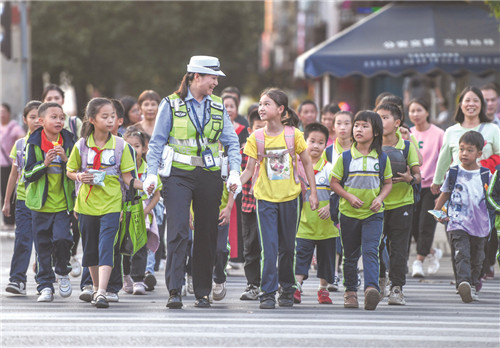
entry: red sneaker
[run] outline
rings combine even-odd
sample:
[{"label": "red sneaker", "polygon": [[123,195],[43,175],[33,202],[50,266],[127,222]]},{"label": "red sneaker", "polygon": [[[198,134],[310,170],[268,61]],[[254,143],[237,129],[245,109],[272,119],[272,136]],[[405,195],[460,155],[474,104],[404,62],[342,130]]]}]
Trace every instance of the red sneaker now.
[{"label": "red sneaker", "polygon": [[329,296],[329,291],[326,289],[319,289],[317,295],[318,293],[318,302],[321,304],[332,304],[332,301],[330,297]]},{"label": "red sneaker", "polygon": [[298,304],[301,303],[301,296],[300,289],[297,289],[294,294],[293,299],[294,299],[294,303]]}]

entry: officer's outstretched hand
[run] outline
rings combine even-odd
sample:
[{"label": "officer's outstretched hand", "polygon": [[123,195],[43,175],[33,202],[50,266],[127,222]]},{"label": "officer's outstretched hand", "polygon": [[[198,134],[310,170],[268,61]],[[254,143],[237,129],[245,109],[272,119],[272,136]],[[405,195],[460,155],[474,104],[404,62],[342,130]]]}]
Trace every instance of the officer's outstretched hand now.
[{"label": "officer's outstretched hand", "polygon": [[148,198],[153,194],[156,189],[157,185],[157,176],[153,174],[148,174],[147,177],[144,182],[143,185],[144,188],[147,188],[146,191]]},{"label": "officer's outstretched hand", "polygon": [[231,170],[226,184],[229,191],[233,193],[235,200],[237,196],[242,190],[242,186],[239,173],[235,170]]}]

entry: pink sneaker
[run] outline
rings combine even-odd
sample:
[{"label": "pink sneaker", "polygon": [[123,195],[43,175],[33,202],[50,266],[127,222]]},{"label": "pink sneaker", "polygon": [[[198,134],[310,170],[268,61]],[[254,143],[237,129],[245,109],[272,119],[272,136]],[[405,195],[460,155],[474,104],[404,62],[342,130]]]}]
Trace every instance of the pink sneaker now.
[{"label": "pink sneaker", "polygon": [[330,297],[329,296],[329,291],[326,289],[319,289],[317,293],[318,297],[318,302],[321,304],[332,304],[332,301]]},{"label": "pink sneaker", "polygon": [[297,289],[294,294],[293,299],[294,299],[294,303],[298,304],[301,303],[301,294],[299,289]]}]

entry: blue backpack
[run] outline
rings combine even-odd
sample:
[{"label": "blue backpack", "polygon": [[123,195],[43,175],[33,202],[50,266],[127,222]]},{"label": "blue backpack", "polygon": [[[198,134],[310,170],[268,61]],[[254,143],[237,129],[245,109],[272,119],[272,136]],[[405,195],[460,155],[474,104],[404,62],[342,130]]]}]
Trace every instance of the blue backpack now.
[{"label": "blue backpack", "polygon": [[[339,222],[339,206],[340,196],[332,191],[330,197],[330,213],[332,221],[336,224],[340,223]],[[351,150],[348,150],[342,153],[343,167],[343,176],[339,184],[343,187],[348,178],[349,173],[349,169],[352,158]],[[384,174],[387,161],[387,156],[383,151],[379,157],[379,172],[380,186],[382,186],[384,181]]]}]

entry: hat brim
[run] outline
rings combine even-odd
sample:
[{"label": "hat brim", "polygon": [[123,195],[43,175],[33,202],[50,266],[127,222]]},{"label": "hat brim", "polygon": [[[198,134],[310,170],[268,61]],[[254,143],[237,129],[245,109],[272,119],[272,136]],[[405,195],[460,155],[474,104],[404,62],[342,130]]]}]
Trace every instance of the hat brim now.
[{"label": "hat brim", "polygon": [[226,75],[221,71],[220,70],[218,71],[205,67],[196,65],[187,65],[187,72],[188,72],[213,75],[217,76],[221,76],[225,77]]}]

